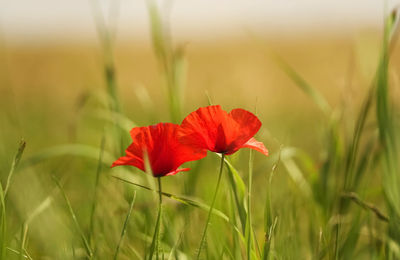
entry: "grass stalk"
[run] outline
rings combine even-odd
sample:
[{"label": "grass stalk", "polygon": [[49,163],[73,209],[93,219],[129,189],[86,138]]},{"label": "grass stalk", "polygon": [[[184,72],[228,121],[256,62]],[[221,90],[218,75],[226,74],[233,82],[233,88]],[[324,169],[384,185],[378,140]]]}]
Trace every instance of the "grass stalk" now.
[{"label": "grass stalk", "polygon": [[222,153],[218,178],[215,190],[210,208],[207,218],[205,226],[200,243],[200,244],[196,258],[196,259],[200,259],[201,252],[204,244],[205,243],[206,235],[209,223],[210,223],[211,216],[215,203],[219,188],[221,180],[222,173],[223,171],[223,167],[225,155],[223,154]]},{"label": "grass stalk", "polygon": [[[161,195],[174,200],[177,202],[190,206],[201,209],[208,212],[210,211],[210,207],[206,204],[192,199],[187,197],[179,196],[172,194],[164,192],[163,191]],[[226,221],[226,222],[231,223],[233,227],[237,233],[241,234],[238,228],[232,223],[230,221],[229,217],[223,213],[223,212],[216,209],[213,209],[212,214],[217,216]],[[135,183],[121,178],[116,176],[112,176],[115,178],[122,181],[149,191],[156,192],[158,193],[158,191],[152,189],[146,186]]]},{"label": "grass stalk", "polygon": [[26,144],[26,143],[23,139],[20,143],[18,150],[14,158],[7,178],[5,187],[3,190],[3,186],[0,182],[0,210],[1,208],[0,214],[1,212],[0,219],[0,259],[5,259],[6,255],[6,231],[7,229],[6,224],[7,226],[6,219],[6,202],[5,204],[7,193],[8,191],[10,186],[12,177],[19,163],[25,148]]},{"label": "grass stalk", "polygon": [[60,183],[55,176],[52,176],[53,179],[57,186],[60,190],[63,197],[66,203],[71,217],[77,230],[80,235],[84,245],[88,258],[91,259],[93,255],[93,253],[81,227],[80,226],[73,209],[68,198],[65,193]]},{"label": "grass stalk", "polygon": [[24,259],[25,255],[23,253],[25,250],[25,243],[27,235],[28,230],[28,226],[27,223],[24,223],[21,230],[20,242],[19,255],[19,260],[20,260]]},{"label": "grass stalk", "polygon": [[7,193],[9,189],[11,182],[12,177],[19,163],[25,148],[26,144],[27,143],[23,140],[21,140],[18,150],[14,158],[7,178],[6,185],[4,189],[4,198],[8,197],[7,196]]},{"label": "grass stalk", "polygon": [[276,162],[272,167],[269,178],[268,177],[267,188],[267,192],[265,201],[264,212],[264,241],[262,258],[260,259],[266,260],[269,258],[271,245],[272,240],[275,229],[277,222],[277,218],[276,216],[274,221],[273,219],[272,208],[272,199],[271,201],[272,195],[272,180],[279,163],[280,163],[281,158],[282,146],[279,151],[278,157]]},{"label": "grass stalk", "polygon": [[0,203],[1,209],[0,228],[0,259],[5,259],[6,253],[6,208],[5,204],[4,193],[2,185],[0,183]]},{"label": "grass stalk", "polygon": [[[102,169],[103,161],[103,155],[105,143],[105,137],[103,134],[100,145],[100,150],[97,168],[96,175],[93,201],[90,216],[90,224],[88,238],[88,239],[90,243],[94,242],[92,240],[94,232],[94,219],[96,208],[98,196],[98,189],[100,174]],[[94,246],[93,244],[92,247]]]},{"label": "grass stalk", "polygon": [[247,228],[246,227],[247,233],[246,235],[247,239],[247,260],[251,260],[251,252],[253,247],[252,244],[253,228],[252,230],[251,212],[252,208],[251,207],[251,195],[252,189],[253,169],[253,152],[251,149],[249,152],[249,166],[248,183],[247,206],[248,204],[247,215],[247,222],[246,224]]},{"label": "grass stalk", "polygon": [[373,212],[379,220],[386,222],[389,222],[389,217],[385,214],[379,209],[374,205],[370,203],[363,201],[356,193],[352,192],[345,192],[347,193],[343,193],[342,196],[351,200],[363,208],[367,210],[369,210]]},{"label": "grass stalk", "polygon": [[136,198],[136,191],[135,191],[132,199],[130,205],[128,213],[124,222],[123,228],[121,234],[113,259],[116,260],[118,259],[118,256],[122,242],[127,230],[128,224],[133,208]]},{"label": "grass stalk", "polygon": [[118,113],[121,111],[120,104],[118,96],[115,67],[114,60],[114,56],[113,45],[116,32],[116,24],[119,7],[119,1],[117,0],[111,2],[110,15],[110,21],[112,18],[112,22],[108,27],[106,24],[105,18],[101,10],[100,5],[98,0],[92,0],[91,3],[97,31],[102,48],[104,59],[104,75],[106,83],[108,96],[112,98],[111,99],[110,110]]},{"label": "grass stalk", "polygon": [[152,37],[153,49],[161,69],[162,75],[163,76],[167,92],[170,116],[173,123],[179,123],[181,120],[183,97],[183,93],[186,71],[186,66],[183,48],[178,48],[174,49],[172,46],[171,39],[168,29],[168,25],[163,24],[167,21],[163,21],[160,13],[154,1],[148,1],[148,10],[150,18],[151,31]]}]

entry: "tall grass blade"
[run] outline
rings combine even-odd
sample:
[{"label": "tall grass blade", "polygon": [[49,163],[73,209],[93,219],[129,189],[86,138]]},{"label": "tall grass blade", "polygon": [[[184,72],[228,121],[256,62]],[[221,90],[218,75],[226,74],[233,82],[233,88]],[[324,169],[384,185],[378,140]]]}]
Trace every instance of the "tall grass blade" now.
[{"label": "tall grass blade", "polygon": [[20,259],[26,258],[31,259],[25,247],[27,237],[28,229],[30,224],[33,220],[50,206],[52,202],[52,198],[50,196],[45,199],[31,212],[23,223],[22,225],[20,237],[19,260]]},{"label": "tall grass blade", "polygon": [[310,185],[304,176],[303,172],[301,170],[293,159],[282,158],[282,163],[285,167],[291,178],[297,186],[307,198],[311,198],[312,192]]},{"label": "tall grass blade", "polygon": [[173,247],[171,248],[170,253],[168,259],[169,260],[173,260],[174,254],[176,259],[177,257],[177,256],[176,252],[179,245],[182,239],[183,231],[182,231],[175,243]]},{"label": "tall grass blade", "polygon": [[[229,161],[228,161],[226,157],[224,160],[228,170],[228,174],[227,174],[229,182],[230,185],[233,192],[234,198],[235,198],[236,208],[238,212],[240,222],[242,226],[242,232],[245,233],[246,227],[246,223],[247,213],[245,203],[246,187],[243,180],[240,176],[238,172]],[[222,155],[217,154],[220,156]]]},{"label": "tall grass blade", "polygon": [[77,230],[82,240],[88,257],[91,258],[92,258],[93,254],[88,241],[86,238],[84,233],[80,226],[73,209],[68,198],[65,193],[60,183],[55,176],[52,176],[53,180],[59,189],[67,205],[70,215]]},{"label": "tall grass blade", "polygon": [[128,133],[134,127],[138,125],[130,119],[128,117],[121,113],[115,112],[105,109],[98,109],[90,111],[90,115],[93,115],[93,117],[101,119],[105,121],[105,122],[109,122],[115,124],[119,127],[121,131]]},{"label": "tall grass blade", "polygon": [[[201,202],[195,201],[191,199],[183,197],[184,196],[179,196],[164,192],[162,192],[162,195],[183,204],[196,207],[197,208],[207,211],[207,212],[210,211],[210,206],[207,205]],[[136,186],[153,192],[157,193],[159,192],[143,185],[138,184],[124,179],[117,176],[112,176],[115,178],[122,181]],[[213,214],[218,216],[226,221],[229,221],[229,218],[222,212],[216,209],[213,209]]]},{"label": "tall grass blade", "polygon": [[131,201],[128,213],[124,222],[123,228],[121,234],[113,259],[115,260],[119,259],[118,258],[119,251],[124,237],[125,236],[128,225],[129,220],[131,215],[136,198],[136,190],[133,195],[133,197]]},{"label": "tall grass blade", "polygon": [[19,254],[19,260],[22,260],[25,256],[23,252],[25,251],[25,243],[27,235],[28,229],[28,225],[25,223],[24,223],[21,229],[20,243]]},{"label": "tall grass blade", "polygon": [[400,185],[398,144],[398,131],[395,124],[394,125],[393,109],[389,95],[389,78],[388,74],[389,68],[389,52],[391,37],[395,28],[395,23],[398,19],[398,15],[395,10],[385,21],[383,44],[380,63],[378,69],[376,84],[376,113],[379,131],[380,142],[383,148],[384,155],[383,158],[383,188],[386,198],[389,210],[389,236],[400,245]]},{"label": "tall grass blade", "polygon": [[116,32],[116,23],[118,14],[119,6],[119,0],[111,1],[110,15],[111,13],[114,17],[108,22],[114,22],[107,25],[98,0],[91,0],[92,8],[97,31],[102,48],[104,59],[104,75],[109,96],[111,97],[110,110],[114,112],[120,112],[121,108],[118,96],[117,84],[116,79],[116,71],[114,61],[114,54],[113,45]]},{"label": "tall grass blade", "polygon": [[6,255],[6,208],[4,194],[3,188],[1,184],[0,185],[0,207],[1,211],[0,224],[0,258],[1,260],[5,259]]},{"label": "tall grass blade", "polygon": [[363,201],[356,193],[352,192],[346,192],[348,193],[343,193],[342,196],[351,200],[361,207],[374,213],[378,219],[379,219],[385,222],[389,222],[389,218],[379,209],[374,205],[370,203]]},{"label": "tall grass blade", "polygon": [[[227,215],[222,212],[221,211],[214,208],[211,211],[211,207],[207,205],[204,203],[196,201],[192,199],[186,198],[182,196],[179,196],[164,192],[160,193],[164,196],[186,205],[195,207],[205,211],[208,212],[212,211],[212,214],[219,217],[231,225],[239,236],[241,241],[245,244],[245,239],[240,231],[230,219]],[[124,179],[117,176],[111,176],[113,177],[124,182],[131,184],[136,186],[153,192],[158,193],[158,191],[156,191],[148,187]]]},{"label": "tall grass blade", "polygon": [[206,239],[207,231],[209,223],[210,223],[212,211],[213,211],[216,200],[217,195],[219,190],[220,183],[222,175],[224,162],[225,157],[222,153],[220,167],[219,171],[218,178],[215,190],[210,208],[206,221],[205,227],[202,235],[199,248],[197,254],[196,258],[197,260],[200,259],[202,249]]},{"label": "tall grass blade", "polygon": [[[105,137],[103,134],[100,145],[100,150],[97,168],[96,172],[95,183],[93,200],[90,215],[89,233],[88,238],[89,242],[92,243],[92,240],[94,232],[94,219],[96,210],[96,206],[98,197],[98,188],[100,176],[102,169],[103,162],[103,157],[105,142]],[[92,246],[93,248],[93,243]]]},{"label": "tall grass blade", "polygon": [[367,117],[371,108],[374,95],[374,88],[371,88],[368,93],[367,97],[365,99],[360,112],[358,116],[355,128],[353,134],[351,143],[346,156],[346,160],[344,172],[344,190],[352,190],[357,183],[354,180],[354,168],[356,164],[356,158],[359,153],[359,149],[361,137],[365,127]]},{"label": "tall grass blade", "polygon": [[282,70],[288,75],[290,79],[308,95],[325,115],[330,115],[331,111],[331,108],[325,98],[314,88],[291,66],[285,61],[280,57],[276,55],[275,58],[276,61]]},{"label": "tall grass blade", "polygon": [[167,90],[167,94],[171,121],[174,123],[180,123],[182,113],[183,93],[186,71],[186,65],[183,48],[172,49],[171,40],[167,30],[168,26],[162,23],[168,21],[163,21],[158,9],[154,1],[148,1],[148,10],[150,18],[152,41],[154,50],[164,78]]},{"label": "tall grass blade", "polygon": [[0,182],[0,217],[0,259],[5,259],[6,255],[6,242],[7,238],[6,237],[7,229],[6,224],[7,226],[6,217],[6,203],[5,203],[8,190],[10,186],[12,177],[19,163],[25,148],[26,144],[26,143],[23,139],[20,143],[18,150],[13,160],[7,179],[6,184],[4,190],[2,185]]},{"label": "tall grass blade", "polygon": [[[19,255],[21,254],[20,251],[13,249],[9,247],[7,247],[7,250],[11,252],[17,254],[15,255]],[[32,260],[32,257],[31,257],[27,254],[26,253],[21,255],[23,255],[23,258],[27,259]]]},{"label": "tall grass blade", "polygon": [[273,236],[277,221],[277,220],[276,216],[274,221],[273,219],[272,204],[271,196],[272,198],[272,180],[276,170],[280,162],[281,158],[281,153],[282,149],[280,149],[279,152],[277,160],[273,165],[270,173],[268,181],[266,186],[267,188],[267,193],[265,201],[264,212],[264,239],[263,248],[262,259],[265,260],[269,259],[271,244]]},{"label": "tall grass blade", "polygon": [[29,214],[25,222],[28,225],[39,215],[47,209],[49,208],[53,201],[53,198],[50,196],[48,196]]},{"label": "tall grass blade", "polygon": [[[28,167],[56,157],[60,157],[68,155],[82,157],[84,157],[98,161],[100,152],[99,148],[93,146],[81,144],[69,144],[65,145],[62,145],[49,148],[43,150],[35,154],[21,162],[20,168]],[[114,160],[114,158],[108,151],[103,151],[103,155],[102,160],[103,164],[110,166]]]},{"label": "tall grass blade", "polygon": [[23,140],[21,140],[18,150],[14,158],[12,163],[11,168],[8,175],[6,185],[4,189],[4,198],[6,198],[9,187],[11,183],[11,180],[15,170],[17,167],[20,161],[26,145],[26,142]]},{"label": "tall grass blade", "polygon": [[251,196],[252,191],[253,171],[253,152],[254,151],[250,150],[249,157],[249,164],[248,185],[247,204],[247,208],[246,229],[246,237],[247,241],[246,245],[247,251],[247,259],[250,260],[252,259],[252,253],[255,248],[254,243],[255,235],[253,240],[253,230],[251,216],[251,209],[252,211],[251,204],[252,197]]}]

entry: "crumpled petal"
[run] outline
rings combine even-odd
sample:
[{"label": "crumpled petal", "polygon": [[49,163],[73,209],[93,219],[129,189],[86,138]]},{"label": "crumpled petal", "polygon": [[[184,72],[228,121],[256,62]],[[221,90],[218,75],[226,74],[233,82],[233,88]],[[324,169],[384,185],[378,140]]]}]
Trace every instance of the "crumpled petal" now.
[{"label": "crumpled petal", "polygon": [[261,127],[261,123],[259,119],[252,113],[243,109],[233,109],[228,115],[235,121],[237,125],[237,129],[235,129],[235,135],[229,145],[227,150],[232,151],[236,151],[239,149],[257,133]]},{"label": "crumpled petal", "polygon": [[[200,149],[204,149],[219,153],[232,154],[241,148],[257,133],[261,126],[260,120],[252,113],[242,109],[235,109],[228,113],[222,109],[219,105],[213,106],[203,107],[191,113],[185,118],[180,126],[178,135],[181,142],[187,145]],[[261,149],[259,144],[258,147],[259,151],[265,154],[265,150]]]},{"label": "crumpled petal", "polygon": [[191,169],[189,168],[180,168],[182,169],[178,169],[174,171],[168,173],[163,176],[171,176],[183,171],[188,171]]},{"label": "crumpled petal", "polygon": [[173,175],[181,171],[185,171],[189,170],[188,168],[182,169],[178,169],[179,166],[186,162],[200,159],[206,156],[206,151],[192,148],[179,142],[177,136],[178,125],[170,123],[158,123],[160,124],[143,127],[137,127],[132,129],[130,133],[132,140],[132,144],[126,149],[126,155],[120,158],[113,163],[112,167],[122,165],[131,165],[145,171],[144,159],[147,155],[153,175],[157,177]]},{"label": "crumpled petal", "polygon": [[269,155],[269,153],[267,149],[262,142],[257,141],[255,138],[252,138],[241,147],[246,148],[248,148],[253,149],[261,153],[262,153],[267,156]]}]

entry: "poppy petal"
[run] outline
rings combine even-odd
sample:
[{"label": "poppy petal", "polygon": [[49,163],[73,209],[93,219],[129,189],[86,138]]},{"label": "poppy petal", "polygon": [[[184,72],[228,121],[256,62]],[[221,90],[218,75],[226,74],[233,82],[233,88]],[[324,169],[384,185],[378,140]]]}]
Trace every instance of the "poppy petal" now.
[{"label": "poppy petal", "polygon": [[189,168],[184,168],[180,169],[177,169],[168,173],[162,176],[171,176],[183,171],[188,171],[191,169]]},{"label": "poppy petal", "polygon": [[165,123],[149,127],[150,134],[153,138],[154,143],[157,144],[149,153],[150,161],[153,170],[156,174],[160,172],[166,173],[176,169],[182,164],[186,162],[200,159],[206,156],[206,151],[201,150],[197,149],[184,145],[179,142],[177,137],[178,125],[170,123]]},{"label": "poppy petal", "polygon": [[248,148],[253,149],[257,151],[262,153],[267,156],[269,155],[269,153],[267,149],[262,142],[257,141],[255,138],[252,138],[241,147],[246,148]]},{"label": "poppy petal", "polygon": [[254,114],[243,109],[233,109],[228,115],[237,123],[238,127],[236,131],[234,140],[230,143],[228,151],[232,152],[239,149],[257,133],[261,126],[261,122]]},{"label": "poppy petal", "polygon": [[171,123],[158,123],[160,124],[143,127],[139,127],[133,128],[130,132],[133,143],[126,149],[126,155],[120,158],[113,163],[112,167],[122,165],[129,165],[134,166],[144,171],[144,159],[147,155],[152,172],[155,177],[159,177],[169,175],[173,175],[181,171],[185,171],[189,169],[176,169],[182,164],[188,161],[197,160],[206,156],[206,151],[192,148],[182,144],[178,140],[177,133],[179,126]]},{"label": "poppy petal", "polygon": [[136,144],[131,144],[126,150],[126,156],[123,156],[118,159],[113,163],[111,167],[119,166],[124,165],[129,165],[134,166],[144,171],[144,165],[142,156],[141,152],[139,153],[138,149]]},{"label": "poppy petal", "polygon": [[216,152],[220,152],[221,147],[226,146],[226,141],[225,130],[227,122],[226,122],[228,117],[226,112],[218,105],[214,106],[202,107],[191,113],[184,119],[180,127],[180,132],[179,134],[181,142],[187,145],[203,149],[207,149]]},{"label": "poppy petal", "polygon": [[[242,109],[234,109],[229,114],[218,105],[200,108],[188,115],[182,122],[178,135],[181,142],[187,145],[201,149],[205,149],[214,152],[228,154],[232,154],[238,150],[257,133],[261,126],[260,120],[252,113]],[[265,152],[261,148],[261,152]]]}]

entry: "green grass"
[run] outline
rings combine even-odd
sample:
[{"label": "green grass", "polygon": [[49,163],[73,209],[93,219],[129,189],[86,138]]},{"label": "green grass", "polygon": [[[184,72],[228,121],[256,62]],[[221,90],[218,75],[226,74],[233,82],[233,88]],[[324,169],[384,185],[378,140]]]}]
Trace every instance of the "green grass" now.
[{"label": "green grass", "polygon": [[[351,103],[352,114],[344,104],[334,104],[304,75],[302,70],[280,56],[274,55],[275,66],[300,90],[297,94],[306,96],[315,114],[302,119],[291,132],[302,129],[303,125],[313,125],[302,138],[315,141],[311,145],[303,147],[271,135],[271,123],[289,127],[286,118],[297,114],[288,106],[273,123],[265,121],[257,138],[264,142],[271,152],[269,158],[243,149],[233,155],[222,157],[211,153],[200,161],[188,163],[192,171],[162,178],[162,184],[150,176],[132,167],[109,168],[111,164],[129,143],[129,129],[141,122],[152,124],[163,118],[179,123],[192,107],[206,106],[208,101],[222,99],[207,92],[196,92],[198,104],[185,104],[185,79],[190,77],[183,48],[175,48],[157,6],[151,1],[148,6],[156,66],[161,79],[158,88],[164,99],[164,103],[151,102],[146,95],[139,95],[139,103],[150,109],[140,110],[137,104],[124,104],[119,94],[123,87],[118,84],[118,68],[114,55],[114,24],[106,22],[99,10],[94,9],[104,61],[98,70],[104,71],[104,85],[97,88],[78,105],[83,114],[73,118],[74,139],[68,139],[56,127],[58,120],[63,120],[59,113],[53,111],[43,114],[45,108],[22,112],[26,126],[37,125],[37,118],[54,125],[54,129],[45,129],[46,124],[37,128],[20,129],[20,124],[4,124],[0,127],[2,140],[0,158],[0,259],[195,259],[386,259],[400,259],[400,232],[399,121],[399,105],[395,95],[396,79],[391,60],[395,47],[398,15],[395,11],[386,18],[378,64],[372,82],[364,84],[362,103]],[[18,139],[11,138],[15,132],[26,134],[27,147],[23,141],[17,148]],[[20,120],[10,105],[6,114],[14,121]],[[127,115],[136,109],[139,116],[131,118]],[[243,107],[252,107],[238,98]],[[258,109],[257,115],[266,112]],[[227,78],[233,75],[220,74]]]}]

